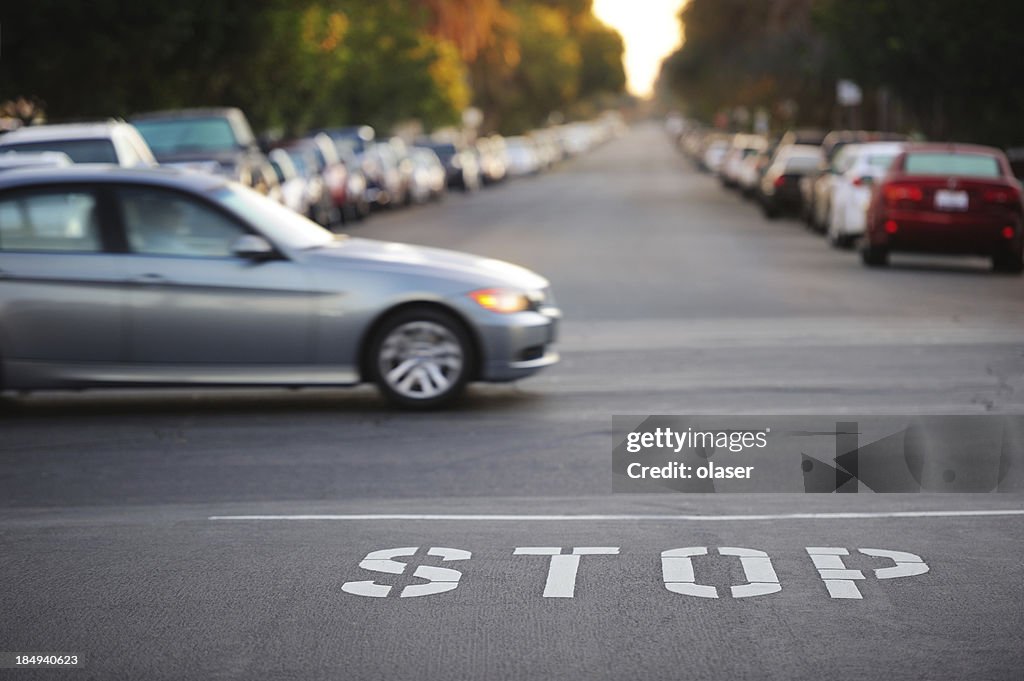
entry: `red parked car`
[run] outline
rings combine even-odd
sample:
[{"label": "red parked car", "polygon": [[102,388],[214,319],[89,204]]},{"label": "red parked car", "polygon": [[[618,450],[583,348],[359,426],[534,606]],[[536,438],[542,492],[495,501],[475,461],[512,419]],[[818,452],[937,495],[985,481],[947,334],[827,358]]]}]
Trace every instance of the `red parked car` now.
[{"label": "red parked car", "polygon": [[1006,156],[1002,151],[990,147],[955,144],[912,144],[897,158],[887,174],[874,191],[867,218],[867,230],[861,251],[863,262],[870,266],[886,266],[890,252],[896,251],[926,253],[979,255],[991,257],[994,270],[1020,273],[1024,267],[1022,228],[1022,185],[1014,176]]}]

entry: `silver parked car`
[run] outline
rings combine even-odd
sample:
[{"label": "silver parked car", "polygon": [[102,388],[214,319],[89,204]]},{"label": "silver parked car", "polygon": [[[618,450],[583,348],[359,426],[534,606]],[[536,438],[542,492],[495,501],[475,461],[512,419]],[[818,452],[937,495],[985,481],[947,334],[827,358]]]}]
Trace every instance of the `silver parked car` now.
[{"label": "silver parked car", "polygon": [[114,167],[69,166],[57,169],[11,171],[0,175],[0,361],[3,388],[19,390],[113,386],[350,385],[372,380],[390,401],[406,407],[434,407],[451,402],[471,380],[507,381],[525,377],[558,361],[553,347],[559,315],[545,278],[515,265],[460,253],[335,235],[256,192],[216,176],[171,170],[125,170]]}]

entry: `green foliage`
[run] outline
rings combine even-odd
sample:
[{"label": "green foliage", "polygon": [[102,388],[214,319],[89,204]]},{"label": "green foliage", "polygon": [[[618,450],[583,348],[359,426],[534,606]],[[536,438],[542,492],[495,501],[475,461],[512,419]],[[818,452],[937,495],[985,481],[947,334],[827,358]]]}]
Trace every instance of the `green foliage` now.
[{"label": "green foliage", "polygon": [[865,90],[865,124],[882,119],[874,112],[881,87],[890,94],[904,127],[916,127],[932,138],[1007,144],[1021,143],[1019,112],[1024,110],[1024,76],[1013,58],[1019,48],[1018,30],[1024,23],[1024,3],[991,0],[973,4],[959,0],[931,0],[926,3],[889,0],[691,0],[680,14],[686,42],[663,64],[661,89],[671,91],[693,115],[710,120],[718,113],[736,106],[762,106],[778,114],[781,103],[790,100],[798,106],[792,124],[829,126],[838,119],[834,103],[834,83],[839,77],[855,79]]},{"label": "green foliage", "polygon": [[1024,139],[1019,112],[1024,111],[1024,78],[1017,57],[1020,47],[1020,26],[1024,26],[1024,3],[989,0],[975,3],[953,0],[934,0],[924,3],[872,0],[857,3],[841,0],[820,0],[816,9],[817,21],[832,45],[842,71],[869,86],[885,86],[897,95],[930,137],[967,140],[997,144],[1020,144]]},{"label": "green foliage", "polygon": [[806,124],[822,124],[830,115],[831,92],[834,88],[822,39],[812,28],[810,8],[813,0],[775,0],[751,3],[745,0],[690,0],[681,13],[685,39],[684,45],[663,63],[662,76],[670,88],[682,98],[691,114],[710,121],[719,111],[737,106],[775,109],[780,116],[785,113],[784,101],[794,103],[798,120]]},{"label": "green foliage", "polygon": [[[311,126],[366,123],[385,129],[402,120],[419,119],[427,128],[457,123],[464,108],[471,103],[470,68],[461,45],[438,29],[435,20],[442,9],[450,16],[466,12],[466,0],[246,0],[92,0],[34,0],[4,7],[0,102],[24,95],[40,99],[50,120],[122,116],[145,110],[212,105],[234,105],[244,109],[257,129],[274,126],[297,133]],[[589,0],[515,0],[510,14],[498,5],[491,12],[513,18],[502,25],[480,24],[476,40],[482,44],[501,44],[518,58],[513,68],[497,70],[498,84],[476,83],[483,94],[507,88],[507,96],[489,98],[508,119],[531,125],[579,98],[606,89],[621,90],[621,41],[591,18]]]},{"label": "green foliage", "polygon": [[580,108],[578,104],[604,95],[621,93],[626,85],[622,62],[623,44],[618,33],[600,23],[592,14],[590,0],[513,0],[509,5],[510,19],[497,33],[496,38],[472,65],[476,104],[484,111],[488,127],[511,135],[544,124],[551,116]]}]

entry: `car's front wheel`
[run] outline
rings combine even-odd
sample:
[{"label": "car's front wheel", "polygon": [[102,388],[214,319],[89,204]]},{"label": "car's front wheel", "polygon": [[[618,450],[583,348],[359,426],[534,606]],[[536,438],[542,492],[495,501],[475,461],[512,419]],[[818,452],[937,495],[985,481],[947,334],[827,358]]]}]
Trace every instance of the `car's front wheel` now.
[{"label": "car's front wheel", "polygon": [[369,363],[373,379],[385,397],[394,404],[407,408],[427,409],[445,406],[459,397],[467,384],[474,361],[473,347],[464,326],[450,314],[432,308],[414,308],[401,311],[386,320],[374,336],[370,348]]}]

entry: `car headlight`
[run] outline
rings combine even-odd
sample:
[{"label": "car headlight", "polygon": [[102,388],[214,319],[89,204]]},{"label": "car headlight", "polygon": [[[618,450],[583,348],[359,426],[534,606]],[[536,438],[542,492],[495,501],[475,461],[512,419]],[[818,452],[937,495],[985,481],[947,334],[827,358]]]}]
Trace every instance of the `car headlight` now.
[{"label": "car headlight", "polygon": [[497,288],[489,288],[471,292],[469,296],[482,307],[490,311],[501,313],[512,313],[524,311],[533,308],[533,303],[527,295],[521,291]]}]

